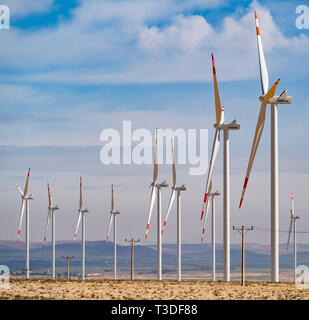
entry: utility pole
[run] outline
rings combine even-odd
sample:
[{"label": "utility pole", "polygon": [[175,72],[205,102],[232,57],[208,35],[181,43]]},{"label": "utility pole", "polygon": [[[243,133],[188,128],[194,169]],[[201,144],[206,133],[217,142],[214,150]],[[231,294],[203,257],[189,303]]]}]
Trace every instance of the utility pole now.
[{"label": "utility pole", "polygon": [[245,286],[245,236],[248,232],[253,230],[253,226],[250,227],[252,228],[246,228],[243,226],[240,228],[235,228],[235,226],[233,226],[233,230],[238,231],[242,236],[242,261],[241,276],[241,280],[242,286]]},{"label": "utility pole", "polygon": [[74,259],[74,256],[69,257],[71,256],[65,256],[67,257],[62,256],[62,259],[66,259],[67,261],[67,280],[68,282],[70,277],[69,276],[69,261],[70,259]]},{"label": "utility pole", "polygon": [[125,242],[127,242],[131,243],[131,280],[134,280],[134,244],[140,242],[140,239],[136,240],[134,240],[133,238],[130,240],[125,239]]}]

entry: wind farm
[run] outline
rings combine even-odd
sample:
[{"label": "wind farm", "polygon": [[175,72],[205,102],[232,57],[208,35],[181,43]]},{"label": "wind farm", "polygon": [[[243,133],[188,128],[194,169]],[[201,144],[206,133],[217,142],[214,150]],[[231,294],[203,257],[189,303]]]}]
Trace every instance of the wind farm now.
[{"label": "wind farm", "polygon": [[[304,84],[307,75],[305,35],[300,36],[286,29],[285,23],[272,8],[255,1],[220,11],[224,19],[219,24],[214,8],[186,5],[169,14],[151,4],[145,12],[141,3],[139,20],[133,13],[134,0],[125,9],[121,2],[113,4],[114,16],[106,18],[107,13],[96,0],[91,8],[99,14],[92,21],[80,21],[71,27],[79,25],[85,36],[83,49],[78,41],[71,42],[66,35],[58,49],[62,52],[63,66],[55,67],[59,58],[56,51],[47,63],[44,44],[39,37],[38,44],[32,43],[42,54],[29,58],[29,63],[43,62],[34,68],[37,73],[33,75],[26,67],[18,85],[12,79],[0,86],[4,103],[0,128],[0,150],[3,167],[0,182],[2,197],[2,218],[0,226],[0,299],[125,300],[309,300],[309,291],[303,288],[309,284],[309,222],[306,186],[309,182],[307,158],[308,143],[305,120],[308,113]],[[77,19],[90,4],[73,6],[65,19]],[[301,61],[304,69],[296,76],[292,69]],[[99,29],[89,38],[85,24]],[[275,94],[284,83],[294,98],[284,89],[280,95]],[[45,45],[49,44],[61,34],[62,27],[57,32]],[[4,282],[9,282],[9,288],[1,290]],[[26,178],[24,187],[15,184]],[[18,36],[8,31],[8,39]],[[76,55],[67,54],[73,48]],[[24,22],[15,28],[23,28]]]}]

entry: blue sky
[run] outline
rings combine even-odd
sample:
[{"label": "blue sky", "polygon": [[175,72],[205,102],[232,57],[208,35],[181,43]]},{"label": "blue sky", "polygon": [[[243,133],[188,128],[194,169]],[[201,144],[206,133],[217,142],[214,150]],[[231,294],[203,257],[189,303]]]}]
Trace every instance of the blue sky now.
[{"label": "blue sky", "polygon": [[[295,26],[297,4],[306,4],[302,1],[145,0],[109,1],[89,0],[62,1],[57,0],[1,0],[11,8],[11,30],[0,30],[1,49],[0,54],[0,92],[1,96],[0,125],[1,178],[0,189],[2,194],[5,222],[0,228],[0,238],[15,239],[20,205],[14,182],[23,184],[28,166],[32,168],[31,185],[36,198],[32,205],[33,225],[33,240],[41,241],[46,211],[46,183],[50,182],[63,213],[59,239],[72,239],[77,209],[79,176],[83,175],[85,183],[85,196],[93,213],[89,218],[89,239],[95,240],[105,238],[108,220],[109,202],[109,184],[114,183],[118,189],[119,209],[125,210],[119,227],[124,237],[132,234],[142,237],[146,223],[149,194],[147,187],[152,175],[152,166],[124,166],[104,167],[99,160],[101,144],[99,140],[101,130],[111,127],[120,129],[122,120],[132,120],[134,128],[207,128],[211,130],[215,118],[210,53],[214,51],[222,101],[225,106],[227,121],[237,118],[241,125],[241,132],[232,134],[231,143],[232,224],[246,223],[269,228],[269,147],[269,113],[248,189],[246,207],[240,212],[237,208],[259,108],[260,87],[253,11],[258,11],[265,52],[271,83],[280,77],[281,81],[278,90],[288,89],[294,100],[291,106],[280,106],[279,114],[280,192],[280,228],[287,229],[289,221],[289,194],[294,190],[296,206],[304,222],[304,231],[309,222],[305,214],[309,207],[304,186],[309,182],[307,125],[308,113],[307,92],[309,77],[309,30],[298,30]],[[193,236],[201,229],[199,217],[205,177],[190,177],[186,167],[178,166],[179,180],[187,184],[188,191],[184,201],[184,217],[187,228],[184,232],[185,240],[195,242],[201,237]],[[215,173],[219,190],[222,185],[222,162],[220,153]],[[249,241],[268,242],[257,230],[249,235]],[[166,241],[175,241],[173,216]],[[160,170],[161,177],[170,180],[170,167],[162,166]],[[218,241],[221,242],[222,218],[220,213],[218,220]],[[150,240],[155,240],[155,232],[150,232]],[[167,206],[168,192],[162,210]],[[218,203],[218,211],[222,210],[222,204]],[[301,241],[309,243],[304,235]],[[137,205],[135,198],[141,199]]]}]

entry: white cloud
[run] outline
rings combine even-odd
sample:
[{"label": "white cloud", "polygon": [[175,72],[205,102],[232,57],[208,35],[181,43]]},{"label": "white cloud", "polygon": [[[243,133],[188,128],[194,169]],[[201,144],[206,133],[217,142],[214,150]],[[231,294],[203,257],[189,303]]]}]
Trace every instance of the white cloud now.
[{"label": "white cloud", "polygon": [[54,2],[54,0],[2,0],[0,4],[6,5],[8,6],[10,10],[10,14],[14,17],[18,17],[17,18],[26,16],[32,14],[37,14],[48,11],[51,9]]},{"label": "white cloud", "polygon": [[196,50],[205,43],[206,39],[210,36],[213,29],[203,17],[196,15],[185,17],[182,15],[173,16],[173,23],[170,25],[161,29],[155,26],[149,27],[145,26],[138,34],[140,47],[150,50],[163,50],[168,47],[172,46],[176,49],[180,49],[184,51],[189,51]]},{"label": "white cloud", "polygon": [[[89,84],[110,83],[176,82],[207,81],[211,80],[210,60],[210,52],[214,51],[220,80],[240,80],[258,77],[257,54],[253,8],[258,10],[266,57],[271,75],[278,73],[282,78],[284,71],[287,76],[298,66],[302,65],[302,73],[309,68],[305,63],[309,49],[309,40],[307,36],[287,37],[279,29],[269,11],[254,0],[248,10],[243,10],[241,15],[231,15],[224,18],[220,26],[213,27],[204,16],[190,14],[193,9],[220,5],[221,1],[206,1],[204,5],[199,1],[142,1],[138,0],[116,1],[102,1],[92,0],[83,2],[72,12],[72,21],[61,21],[55,28],[38,30],[33,32],[14,29],[7,33],[3,33],[3,41],[6,45],[2,47],[0,64],[6,67],[25,69],[29,71],[26,75],[10,76],[10,81],[39,81],[85,83]],[[288,63],[293,60],[294,64]]]}]

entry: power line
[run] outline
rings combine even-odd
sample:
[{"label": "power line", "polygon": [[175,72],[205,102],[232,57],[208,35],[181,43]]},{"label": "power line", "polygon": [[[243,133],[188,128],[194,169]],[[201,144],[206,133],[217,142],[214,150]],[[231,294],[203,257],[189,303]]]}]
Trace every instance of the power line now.
[{"label": "power line", "polygon": [[[271,230],[269,228],[255,227],[255,229],[263,231],[271,232]],[[297,233],[302,234],[300,233],[305,234],[309,233],[309,231],[298,231],[295,233],[299,234]],[[283,233],[289,233],[289,231],[287,230],[278,230],[278,232]]]}]

